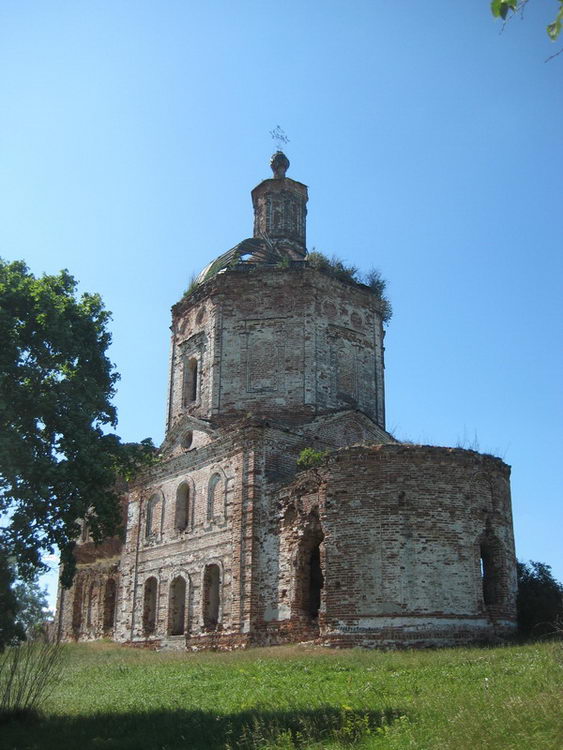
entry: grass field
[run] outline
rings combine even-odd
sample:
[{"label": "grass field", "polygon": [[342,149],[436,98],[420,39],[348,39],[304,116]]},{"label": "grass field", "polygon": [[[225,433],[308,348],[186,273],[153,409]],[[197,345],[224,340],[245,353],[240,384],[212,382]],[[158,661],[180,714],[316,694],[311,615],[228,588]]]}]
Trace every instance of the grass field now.
[{"label": "grass field", "polygon": [[33,720],[7,722],[0,726],[1,750],[144,750],[256,748],[372,748],[390,750],[451,748],[457,750],[493,749],[538,750],[563,748],[561,689],[563,673],[563,645],[552,643],[485,649],[480,648],[398,652],[334,651],[308,646],[281,647],[226,654],[153,653],[102,643],[66,646],[63,673],[44,704],[42,716]]}]

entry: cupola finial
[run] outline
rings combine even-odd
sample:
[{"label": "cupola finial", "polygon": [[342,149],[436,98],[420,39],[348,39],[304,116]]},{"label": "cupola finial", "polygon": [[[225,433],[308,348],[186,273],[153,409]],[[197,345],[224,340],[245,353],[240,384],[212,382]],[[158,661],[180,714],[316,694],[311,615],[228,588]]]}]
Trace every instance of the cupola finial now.
[{"label": "cupola finial", "polygon": [[273,154],[270,161],[270,165],[274,175],[274,178],[279,179],[285,178],[287,169],[289,168],[290,164],[289,160],[283,152],[278,150],[275,154]]}]

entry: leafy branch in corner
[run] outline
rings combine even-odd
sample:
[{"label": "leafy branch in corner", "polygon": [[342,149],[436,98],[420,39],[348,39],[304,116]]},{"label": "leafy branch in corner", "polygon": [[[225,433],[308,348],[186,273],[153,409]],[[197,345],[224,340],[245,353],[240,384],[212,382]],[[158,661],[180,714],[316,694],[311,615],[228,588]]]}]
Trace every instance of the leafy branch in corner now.
[{"label": "leafy branch in corner", "polygon": [[[517,13],[522,13],[529,0],[492,0],[491,5],[491,9],[492,15],[496,18],[500,18],[505,22],[513,15]],[[559,5],[559,9],[555,16],[554,20],[546,26],[546,33],[552,41],[556,41],[560,34],[563,24],[563,0],[557,0]]]}]

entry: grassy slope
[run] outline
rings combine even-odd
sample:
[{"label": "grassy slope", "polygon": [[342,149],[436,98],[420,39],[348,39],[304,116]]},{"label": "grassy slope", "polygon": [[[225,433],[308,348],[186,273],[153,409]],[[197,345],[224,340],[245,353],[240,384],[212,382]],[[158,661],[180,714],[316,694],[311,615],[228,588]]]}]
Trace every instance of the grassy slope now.
[{"label": "grassy slope", "polygon": [[78,749],[163,750],[182,748],[213,750],[228,748],[337,748],[350,747],[396,749],[407,748],[473,750],[477,748],[553,750],[563,748],[563,729],[560,716],[563,654],[561,643],[489,649],[464,649],[416,652],[331,651],[304,646],[261,649],[229,654],[190,654],[156,653],[126,649],[110,644],[68,646],[64,673],[44,707],[45,717],[34,722],[0,726],[0,748],[8,750]]}]

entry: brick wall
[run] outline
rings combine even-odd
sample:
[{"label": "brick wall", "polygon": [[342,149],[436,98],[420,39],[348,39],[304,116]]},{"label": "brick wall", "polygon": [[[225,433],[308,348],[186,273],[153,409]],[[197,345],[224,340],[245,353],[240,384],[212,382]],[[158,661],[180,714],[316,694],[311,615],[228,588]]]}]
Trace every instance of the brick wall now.
[{"label": "brick wall", "polygon": [[[186,413],[205,420],[253,413],[292,420],[346,408],[359,409],[383,428],[385,423],[383,376],[383,335],[378,302],[366,287],[341,281],[321,272],[298,265],[285,270],[256,266],[249,270],[242,264],[211,279],[174,307],[169,428]],[[189,367],[197,360],[199,384],[195,392],[189,390]]]},{"label": "brick wall", "polygon": [[[514,629],[515,618],[516,575],[509,486],[509,468],[498,459],[458,449],[392,444],[345,449],[332,455],[323,467],[299,476],[291,486],[279,490],[280,574],[277,578],[278,599],[295,597],[301,583],[293,577],[292,561],[314,513],[318,513],[322,538],[320,549],[324,582],[319,623],[321,636],[329,642],[371,643],[383,639],[440,642],[446,639],[487,637]],[[483,556],[490,547],[494,552],[488,572],[492,594],[488,603],[484,598]],[[291,618],[291,601],[286,613]]]}]

